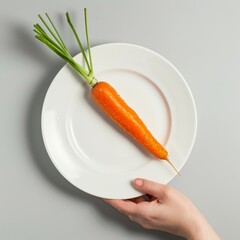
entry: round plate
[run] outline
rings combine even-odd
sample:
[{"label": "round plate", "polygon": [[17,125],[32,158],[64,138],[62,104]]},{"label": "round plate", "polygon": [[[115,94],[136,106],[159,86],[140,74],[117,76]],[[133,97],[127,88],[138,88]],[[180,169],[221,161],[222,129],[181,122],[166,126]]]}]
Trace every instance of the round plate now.
[{"label": "round plate", "polygon": [[[88,193],[99,197],[121,199],[131,198],[143,195],[132,187],[132,181],[137,177],[145,178],[166,184],[177,174],[166,161],[157,159],[145,150],[105,115],[95,104],[91,98],[91,89],[77,73],[66,64],[55,77],[46,95],[42,111],[42,130],[44,142],[48,153],[55,166],[66,179],[78,188]],[[169,158],[179,171],[185,164],[193,146],[197,127],[196,109],[191,92],[185,80],[176,68],[164,58],[158,54],[145,48],[130,44],[115,43],[100,45],[91,49],[95,74],[98,80],[109,82],[129,105],[136,111],[156,138],[165,146],[169,153]],[[79,63],[83,64],[82,54],[78,54],[75,58]]]}]

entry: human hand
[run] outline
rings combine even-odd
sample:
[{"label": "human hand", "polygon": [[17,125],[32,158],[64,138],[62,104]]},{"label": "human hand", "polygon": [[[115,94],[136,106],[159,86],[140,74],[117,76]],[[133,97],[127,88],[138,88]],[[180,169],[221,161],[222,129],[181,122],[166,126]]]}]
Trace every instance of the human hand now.
[{"label": "human hand", "polygon": [[160,230],[183,237],[190,240],[204,240],[208,239],[215,240],[220,239],[202,215],[189,199],[179,192],[169,186],[161,184],[144,179],[135,179],[134,185],[137,189],[146,194],[137,198],[129,200],[120,200],[106,199],[104,200],[129,217],[133,221],[148,229]]}]

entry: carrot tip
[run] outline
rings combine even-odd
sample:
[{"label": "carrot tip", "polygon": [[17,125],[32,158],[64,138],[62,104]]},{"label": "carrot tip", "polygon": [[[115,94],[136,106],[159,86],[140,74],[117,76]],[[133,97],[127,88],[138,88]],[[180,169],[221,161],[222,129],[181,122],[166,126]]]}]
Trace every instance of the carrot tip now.
[{"label": "carrot tip", "polygon": [[181,175],[180,174],[173,164],[169,159],[166,159],[166,160],[171,166],[180,177]]}]

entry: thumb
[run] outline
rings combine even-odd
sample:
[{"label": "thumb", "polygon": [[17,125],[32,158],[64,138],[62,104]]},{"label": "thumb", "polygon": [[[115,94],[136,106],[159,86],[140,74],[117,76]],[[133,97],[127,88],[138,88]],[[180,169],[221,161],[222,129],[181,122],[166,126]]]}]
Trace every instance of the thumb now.
[{"label": "thumb", "polygon": [[149,194],[155,197],[160,198],[162,194],[163,196],[164,190],[166,186],[162,184],[148,180],[139,178],[136,178],[134,181],[134,186],[139,190],[144,193]]}]

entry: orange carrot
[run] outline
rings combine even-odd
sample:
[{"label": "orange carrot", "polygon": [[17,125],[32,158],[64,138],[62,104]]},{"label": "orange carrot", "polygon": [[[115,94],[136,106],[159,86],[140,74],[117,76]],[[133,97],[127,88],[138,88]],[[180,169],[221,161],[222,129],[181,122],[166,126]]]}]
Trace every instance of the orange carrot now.
[{"label": "orange carrot", "polygon": [[175,171],[179,174],[179,173],[173,165],[169,160],[167,151],[155,138],[135,111],[130,107],[126,103],[112,86],[106,82],[101,81],[94,85],[92,89],[91,94],[92,98],[105,113],[116,123],[141,145],[156,157],[160,159],[165,160],[173,167]]},{"label": "orange carrot", "polygon": [[98,82],[92,89],[91,94],[93,99],[108,116],[123,129],[139,143],[150,152],[155,156],[160,159],[167,159],[168,155],[167,151],[153,136],[144,123],[133,109],[129,107],[126,103],[112,86],[106,82]]},{"label": "orange carrot", "polygon": [[76,62],[71,55],[53,23],[47,13],[46,16],[50,23],[52,28],[47,24],[43,18],[39,15],[39,17],[51,35],[49,36],[38,23],[34,25],[34,32],[37,33],[36,38],[48,46],[53,51],[70,64],[88,83],[92,88],[91,94],[93,99],[106,114],[140,144],[151,153],[159,159],[166,160],[174,169],[178,173],[176,169],[168,159],[168,152],[154,137],[140,118],[134,110],[128,106],[111,85],[105,82],[98,82],[94,75],[93,70],[89,37],[88,35],[87,14],[87,10],[84,8],[85,23],[85,27],[88,50],[88,57],[87,57],[77,33],[71,21],[69,13],[66,14],[68,22],[74,34],[82,53],[85,63],[86,61],[87,70]]}]

